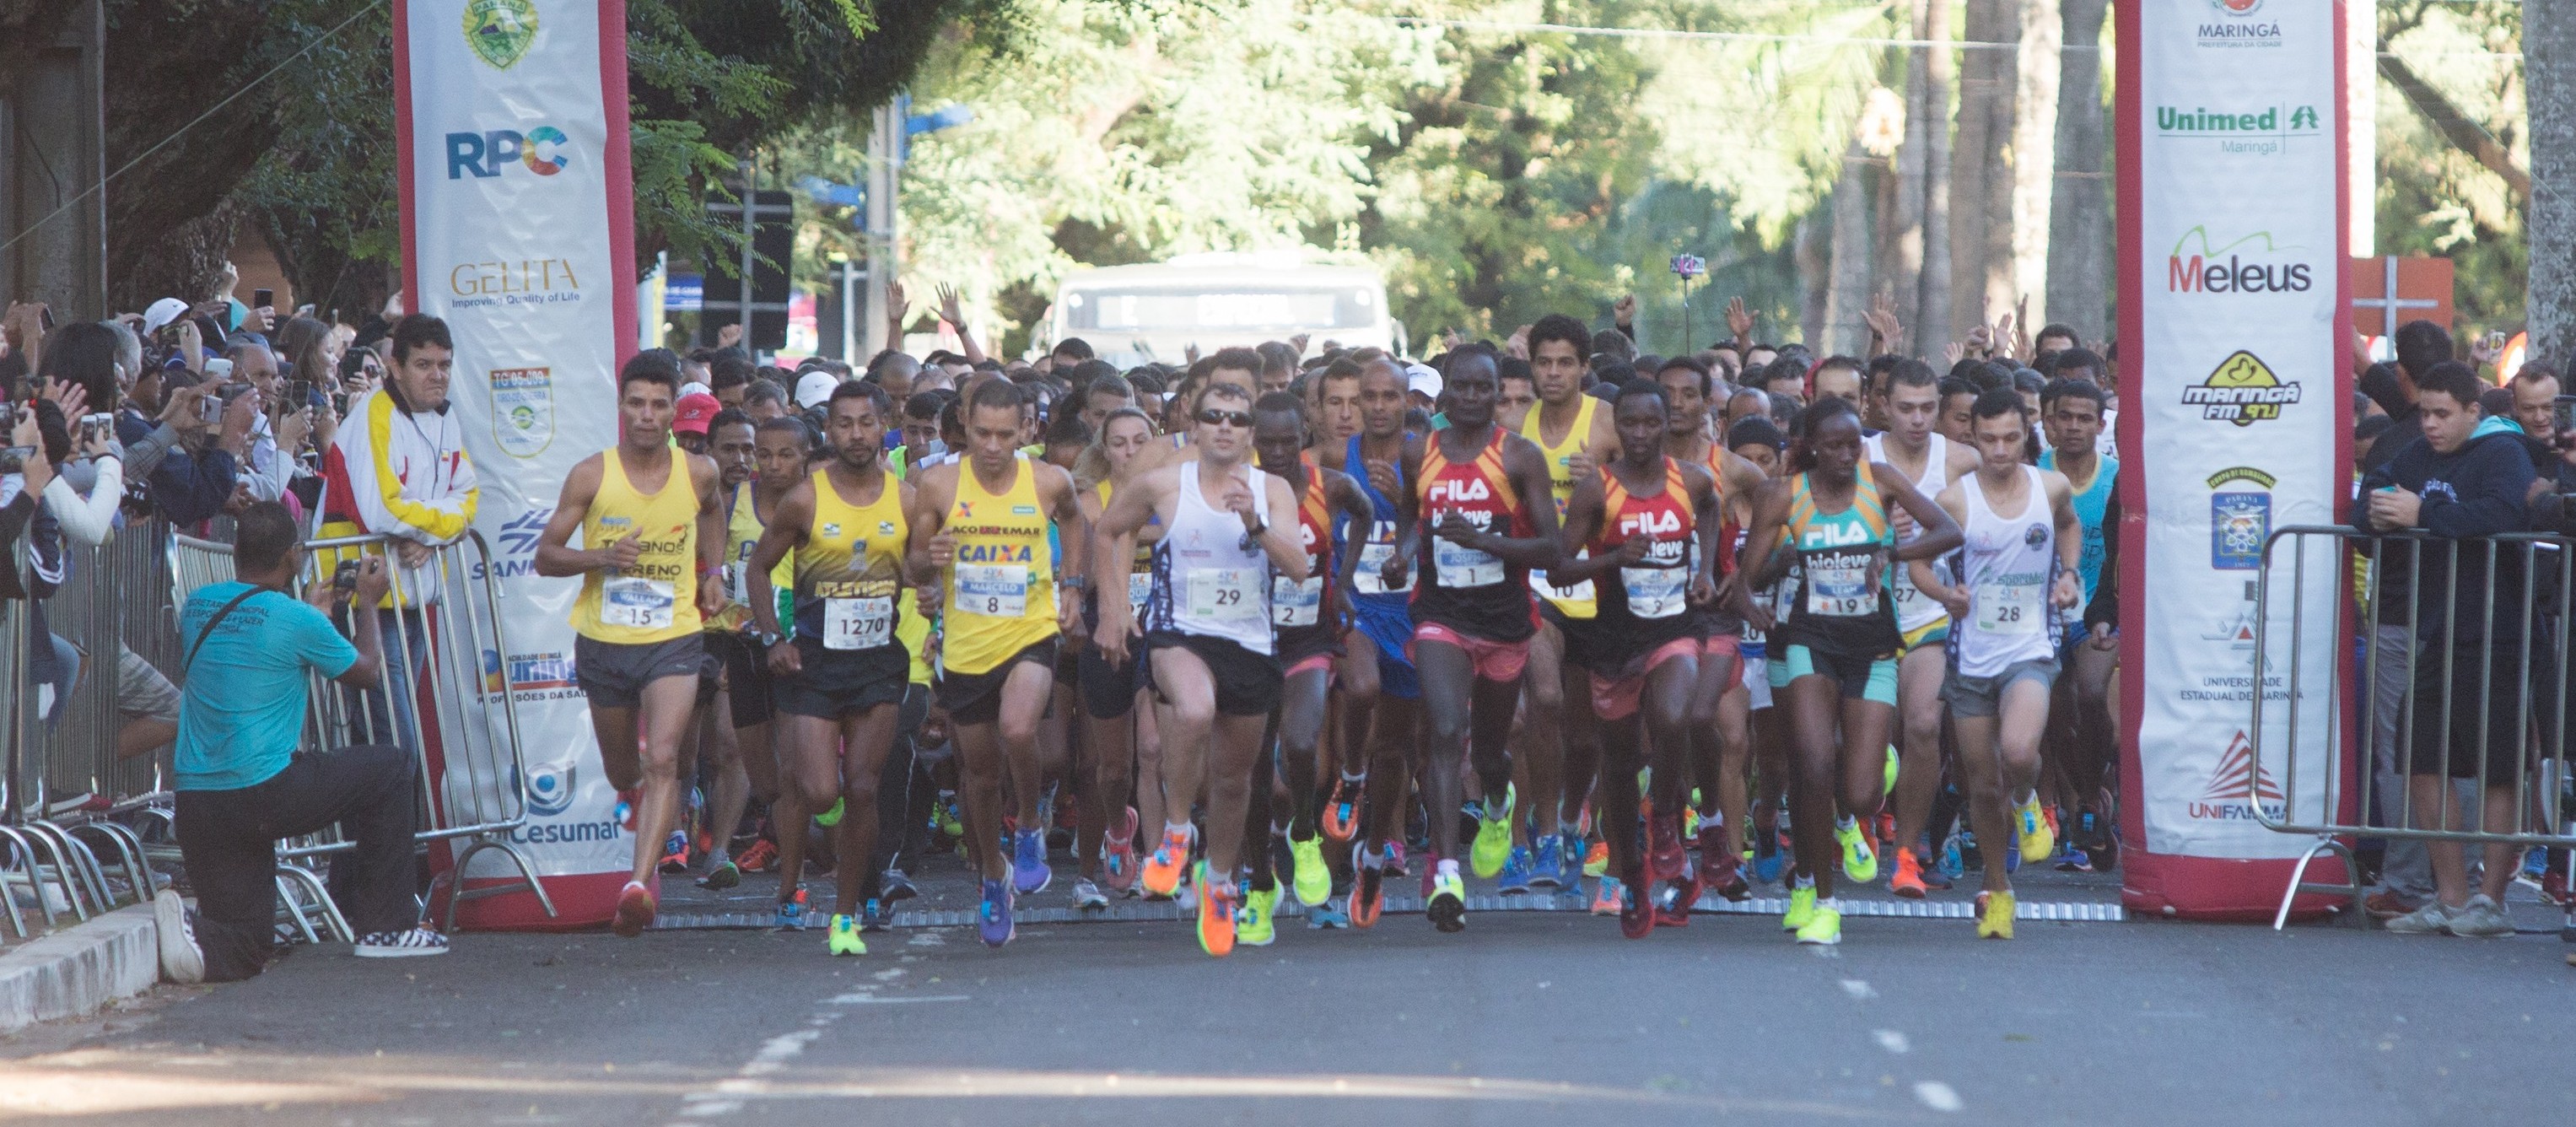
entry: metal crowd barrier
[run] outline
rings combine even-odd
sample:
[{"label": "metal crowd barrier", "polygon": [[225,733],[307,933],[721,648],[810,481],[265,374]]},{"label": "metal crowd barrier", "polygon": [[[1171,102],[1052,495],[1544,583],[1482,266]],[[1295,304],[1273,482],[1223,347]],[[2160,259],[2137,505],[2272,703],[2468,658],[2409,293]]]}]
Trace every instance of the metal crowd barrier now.
[{"label": "metal crowd barrier", "polygon": [[[509,839],[525,825],[524,767],[514,703],[506,690],[492,691],[481,674],[485,654],[509,653],[497,611],[500,601],[487,546],[478,532],[431,552],[419,568],[390,567],[391,603],[405,610],[384,616],[381,641],[389,675],[366,691],[312,677],[304,742],[307,752],[367,744],[393,744],[413,753],[420,791],[419,843],[454,851],[448,879],[461,882],[448,903],[445,927],[452,928],[457,902],[528,889],[550,917],[556,913],[529,857]],[[316,866],[353,846],[334,829],[280,842],[280,891],[293,927],[309,940],[322,929],[345,941],[351,935]],[[180,603],[198,586],[231,578],[231,546],[181,535],[173,541],[172,576]],[[340,559],[389,555],[390,537],[369,535],[308,540],[312,555],[303,583],[330,583]],[[460,879],[476,856],[495,850],[519,871],[517,882],[464,890]],[[402,678],[390,675],[397,661],[407,672]],[[424,695],[431,707],[425,716],[419,706]]]},{"label": "metal crowd barrier", "polygon": [[[2576,602],[2576,539],[2533,533],[2458,540],[2412,531],[2374,535],[2335,525],[2277,528],[2266,541],[2253,596],[2249,791],[2251,816],[2267,829],[2316,839],[2296,862],[2273,926],[2283,927],[2295,897],[2322,892],[2350,900],[2352,920],[2366,927],[2365,891],[2351,845],[2357,837],[2563,850],[2576,848],[2576,753],[2568,746],[2576,667],[2570,664],[2571,615]],[[2339,591],[2329,621],[2316,621],[2319,599],[2275,595],[2275,580],[2302,592],[2323,568]],[[2420,811],[2408,779],[2417,763],[2445,779],[2439,810]],[[2458,615],[2451,582],[2462,575],[2483,576],[2488,595],[2471,615]],[[2306,881],[2310,863],[2326,853],[2342,857],[2352,880],[2339,884]],[[2510,787],[2514,814],[2507,825],[2485,825],[2484,794]],[[2299,656],[2318,645],[2332,645],[2334,673],[2320,687]],[[2323,749],[2323,779],[2300,771],[2309,748]],[[2437,726],[2434,746],[2419,746],[2415,730],[2419,718]],[[2453,777],[2453,751],[2475,758],[2475,772]],[[2358,733],[2347,728],[2345,700],[2359,694]],[[2500,625],[2520,636],[2491,644]],[[2465,799],[2476,816],[2462,815],[2462,786],[2474,786]],[[2576,928],[2576,897],[2562,905]],[[2394,678],[2392,695],[2378,691],[2382,677]],[[2500,741],[2510,748],[2497,756],[2483,753]],[[2393,741],[2377,735],[2393,723]]]}]

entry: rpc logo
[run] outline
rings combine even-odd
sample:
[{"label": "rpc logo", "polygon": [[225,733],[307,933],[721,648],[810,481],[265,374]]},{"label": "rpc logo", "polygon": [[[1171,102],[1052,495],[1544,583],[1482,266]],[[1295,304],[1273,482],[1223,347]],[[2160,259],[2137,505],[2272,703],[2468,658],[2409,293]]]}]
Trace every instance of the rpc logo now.
[{"label": "rpc logo", "polygon": [[446,133],[447,178],[455,181],[469,174],[480,179],[499,176],[505,166],[515,160],[539,176],[553,176],[569,164],[569,138],[560,130],[550,125],[537,127],[523,134],[513,130]]}]

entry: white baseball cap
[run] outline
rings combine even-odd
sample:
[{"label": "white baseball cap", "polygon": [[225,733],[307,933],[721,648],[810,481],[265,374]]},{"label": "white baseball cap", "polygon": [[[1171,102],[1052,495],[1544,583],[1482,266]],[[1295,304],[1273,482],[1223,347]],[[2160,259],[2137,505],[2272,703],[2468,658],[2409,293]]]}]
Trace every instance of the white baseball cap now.
[{"label": "white baseball cap", "polygon": [[688,381],[683,384],[680,390],[680,397],[684,398],[693,394],[701,394],[712,395],[712,390],[707,384],[697,381]]},{"label": "white baseball cap", "polygon": [[1428,365],[1416,362],[1406,365],[1409,391],[1419,393],[1436,400],[1442,392],[1444,385],[1441,375]]},{"label": "white baseball cap", "polygon": [[834,374],[826,370],[817,369],[808,372],[798,379],[795,390],[795,400],[800,408],[811,408],[825,404],[840,382]]},{"label": "white baseball cap", "polygon": [[143,314],[141,335],[147,337],[164,327],[185,317],[190,307],[185,301],[175,298],[163,298],[152,303]]}]

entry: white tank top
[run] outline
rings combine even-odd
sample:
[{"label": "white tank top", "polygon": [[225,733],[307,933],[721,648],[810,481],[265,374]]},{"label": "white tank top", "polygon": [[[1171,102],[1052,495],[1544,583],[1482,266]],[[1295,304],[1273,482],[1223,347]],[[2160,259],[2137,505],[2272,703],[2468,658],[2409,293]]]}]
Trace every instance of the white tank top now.
[{"label": "white tank top", "polygon": [[2058,613],[2048,599],[2059,562],[2055,546],[2055,528],[2040,469],[2022,466],[2028,496],[2019,515],[1999,516],[1988,504],[1980,475],[1970,474],[1962,484],[1968,513],[1959,560],[1960,579],[1970,595],[1969,621],[1952,625],[1950,647],[1956,675],[1990,678],[2018,661],[2054,659]]},{"label": "white tank top", "polygon": [[[1146,618],[1147,629],[1226,639],[1264,656],[1274,653],[1271,605],[1272,573],[1267,553],[1247,535],[1238,515],[1213,508],[1205,498],[1200,459],[1179,462],[1178,496],[1174,518],[1153,552],[1153,591]],[[1270,523],[1265,476],[1246,464],[1233,472],[1252,489],[1255,516],[1265,524]]]},{"label": "white tank top", "polygon": [[[1893,587],[1900,632],[1910,635],[1945,618],[1947,613],[1940,603],[1924,595],[1912,582],[1909,568],[1899,563],[1895,568]],[[1935,431],[1929,435],[1924,470],[1910,482],[1926,498],[1936,497],[1946,486],[1947,438]],[[1885,434],[1865,437],[1865,456],[1873,461],[1894,464],[1887,456]],[[1948,561],[1945,557],[1932,565],[1942,569]]]}]

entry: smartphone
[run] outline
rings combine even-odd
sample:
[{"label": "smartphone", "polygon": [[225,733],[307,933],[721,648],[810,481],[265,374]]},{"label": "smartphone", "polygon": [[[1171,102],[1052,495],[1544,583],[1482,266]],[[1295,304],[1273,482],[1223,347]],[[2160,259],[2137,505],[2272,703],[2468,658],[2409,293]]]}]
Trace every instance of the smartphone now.
[{"label": "smartphone", "polygon": [[342,559],[337,566],[332,580],[335,591],[344,598],[352,594],[356,587],[360,569],[359,561],[352,559]]},{"label": "smartphone", "polygon": [[113,413],[99,412],[86,415],[81,420],[82,438],[84,445],[100,436],[113,434]]},{"label": "smartphone", "polygon": [[290,381],[286,397],[286,410],[290,412],[302,410],[310,406],[313,394],[313,383],[309,380],[298,379]]},{"label": "smartphone", "polygon": [[266,288],[255,288],[251,305],[252,309],[268,308],[274,306],[274,297],[273,290]]},{"label": "smartphone", "polygon": [[2553,429],[2561,434],[2576,430],[2576,395],[2559,395],[2554,398],[2552,406]]},{"label": "smartphone", "polygon": [[209,381],[228,381],[233,371],[233,362],[223,357],[206,360],[203,375]]},{"label": "smartphone", "polygon": [[0,450],[0,474],[14,474],[22,472],[26,459],[35,453],[35,446],[14,446]]},{"label": "smartphone", "polygon": [[50,305],[39,306],[39,315],[40,329],[49,334],[54,326],[54,320],[50,310]]}]

